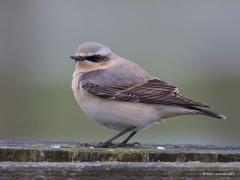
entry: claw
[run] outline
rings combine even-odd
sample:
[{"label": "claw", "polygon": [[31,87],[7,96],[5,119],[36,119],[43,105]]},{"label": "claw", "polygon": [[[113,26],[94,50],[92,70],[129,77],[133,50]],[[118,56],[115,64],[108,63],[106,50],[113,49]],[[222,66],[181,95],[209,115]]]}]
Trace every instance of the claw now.
[{"label": "claw", "polygon": [[88,143],[81,143],[79,144],[82,148],[82,146],[85,147],[89,147],[94,146]]},{"label": "claw", "polygon": [[124,143],[122,143],[118,144],[118,147],[138,147],[142,145],[138,142],[134,142],[132,143],[128,143],[130,144]]},{"label": "claw", "polygon": [[98,144],[97,144],[96,148],[107,148],[115,145],[112,143],[100,143]]},{"label": "claw", "polygon": [[140,146],[141,146],[141,143],[137,142],[133,142],[132,145],[137,146],[135,145]]}]

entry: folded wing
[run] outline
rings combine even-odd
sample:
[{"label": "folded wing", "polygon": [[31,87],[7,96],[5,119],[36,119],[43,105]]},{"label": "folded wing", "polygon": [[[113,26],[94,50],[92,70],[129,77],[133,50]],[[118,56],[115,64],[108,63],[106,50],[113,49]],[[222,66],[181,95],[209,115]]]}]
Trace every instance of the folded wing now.
[{"label": "folded wing", "polygon": [[154,104],[175,105],[189,106],[210,107],[206,105],[192,100],[184,97],[178,93],[178,89],[170,83],[162,81],[158,79],[151,79],[144,83],[140,84],[135,84],[116,86],[102,86],[92,83],[88,81],[84,81],[80,82],[81,87],[89,93],[96,96],[103,98],[114,100],[133,102],[148,103]]}]

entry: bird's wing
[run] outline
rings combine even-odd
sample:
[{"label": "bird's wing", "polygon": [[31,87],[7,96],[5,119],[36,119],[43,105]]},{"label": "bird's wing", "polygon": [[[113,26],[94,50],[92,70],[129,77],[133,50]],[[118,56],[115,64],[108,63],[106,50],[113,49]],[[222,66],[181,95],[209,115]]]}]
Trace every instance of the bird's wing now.
[{"label": "bird's wing", "polygon": [[186,98],[179,94],[177,88],[171,84],[157,79],[151,79],[144,83],[135,85],[137,84],[114,86],[102,86],[92,83],[88,81],[81,81],[80,83],[81,87],[89,93],[96,96],[112,100],[116,100],[132,102],[148,103],[155,104],[176,105],[191,106],[210,107],[206,105]]}]

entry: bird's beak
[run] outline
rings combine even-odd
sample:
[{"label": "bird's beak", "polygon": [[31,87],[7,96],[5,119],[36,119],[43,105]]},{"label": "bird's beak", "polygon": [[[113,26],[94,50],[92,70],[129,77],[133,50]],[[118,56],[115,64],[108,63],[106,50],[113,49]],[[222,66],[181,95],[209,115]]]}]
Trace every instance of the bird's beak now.
[{"label": "bird's beak", "polygon": [[84,58],[78,55],[74,56],[70,56],[70,58],[76,61],[83,61],[84,59]]}]

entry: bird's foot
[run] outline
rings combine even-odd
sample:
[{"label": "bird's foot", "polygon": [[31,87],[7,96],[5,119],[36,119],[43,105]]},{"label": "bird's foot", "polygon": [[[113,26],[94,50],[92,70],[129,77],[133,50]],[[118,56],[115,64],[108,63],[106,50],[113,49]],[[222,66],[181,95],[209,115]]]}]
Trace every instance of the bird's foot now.
[{"label": "bird's foot", "polygon": [[138,142],[134,142],[132,143],[128,143],[128,144],[126,143],[122,143],[118,144],[118,147],[138,147],[142,145]]},{"label": "bird's foot", "polygon": [[94,147],[94,145],[93,144],[85,143],[80,143],[79,146],[82,147]]},{"label": "bird's foot", "polygon": [[142,145],[138,142],[129,143],[125,143],[123,142],[124,143],[115,144],[106,142],[104,143],[100,142],[102,143],[99,143],[95,146],[93,147],[98,148],[111,148],[126,147],[139,147]]},{"label": "bird's foot", "polygon": [[99,148],[106,148],[116,146],[112,143],[104,142],[106,143],[99,142],[101,143],[99,143],[94,147]]}]

